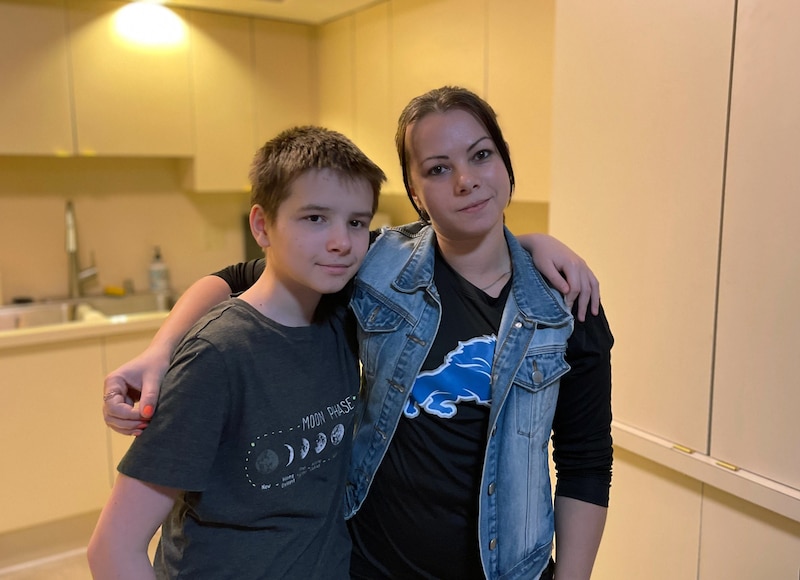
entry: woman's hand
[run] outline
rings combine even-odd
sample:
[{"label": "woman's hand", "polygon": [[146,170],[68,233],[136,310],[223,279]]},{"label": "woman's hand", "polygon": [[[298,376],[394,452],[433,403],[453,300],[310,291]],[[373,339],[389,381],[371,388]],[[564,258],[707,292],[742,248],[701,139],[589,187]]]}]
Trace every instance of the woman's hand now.
[{"label": "woman's hand", "polygon": [[532,254],[534,263],[543,276],[558,290],[564,295],[567,305],[571,309],[577,298],[577,317],[580,322],[585,320],[587,308],[591,307],[592,314],[597,315],[599,311],[600,297],[599,282],[584,260],[567,246],[555,238],[545,234],[527,234],[516,237],[521,245]]}]

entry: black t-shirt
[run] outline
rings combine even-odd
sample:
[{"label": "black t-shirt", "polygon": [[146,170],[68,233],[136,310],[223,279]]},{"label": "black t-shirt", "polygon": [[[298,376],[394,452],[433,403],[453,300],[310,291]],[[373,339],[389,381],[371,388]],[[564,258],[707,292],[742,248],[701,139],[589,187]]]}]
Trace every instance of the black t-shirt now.
[{"label": "black t-shirt", "polygon": [[442,317],[437,335],[412,391],[410,399],[364,503],[349,523],[354,548],[351,564],[351,578],[426,578],[467,580],[484,578],[478,547],[478,500],[489,413],[491,364],[498,330],[511,284],[507,283],[497,298],[491,297],[468,282],[450,268],[437,252],[435,267],[435,282],[442,301]]}]

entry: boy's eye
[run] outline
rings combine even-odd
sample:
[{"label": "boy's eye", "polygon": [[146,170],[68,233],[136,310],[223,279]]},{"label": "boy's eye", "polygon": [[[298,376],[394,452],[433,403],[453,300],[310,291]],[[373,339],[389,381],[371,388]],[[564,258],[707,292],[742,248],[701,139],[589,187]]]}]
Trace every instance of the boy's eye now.
[{"label": "boy's eye", "polygon": [[367,227],[367,223],[361,220],[355,220],[355,219],[350,221],[350,223],[351,227],[356,228],[360,228]]},{"label": "boy's eye", "polygon": [[315,223],[320,221],[324,218],[322,216],[318,215],[314,214],[316,215],[310,215],[305,218],[307,220]]}]

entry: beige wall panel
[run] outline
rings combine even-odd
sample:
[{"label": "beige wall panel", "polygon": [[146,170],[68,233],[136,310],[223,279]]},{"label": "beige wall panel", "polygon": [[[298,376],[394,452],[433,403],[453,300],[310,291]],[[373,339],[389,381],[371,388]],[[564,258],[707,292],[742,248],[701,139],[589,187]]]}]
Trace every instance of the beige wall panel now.
[{"label": "beige wall panel", "polygon": [[100,386],[103,380],[100,340],[82,340],[66,345],[27,347],[0,351],[0,373],[7,411],[0,425],[0,462],[3,466],[2,489],[0,496],[0,533],[14,529],[71,516],[101,508],[107,495],[107,454],[104,423],[100,411]]},{"label": "beige wall panel", "polygon": [[688,580],[696,578],[698,546],[701,526],[700,516],[702,497],[701,483],[633,454],[617,448],[615,452],[614,475],[607,524],[591,580],[645,579],[650,580]]},{"label": "beige wall panel", "polygon": [[343,133],[351,139],[355,139],[354,58],[354,16],[349,16],[321,26],[317,31],[319,121],[321,125]]},{"label": "beige wall panel", "polygon": [[555,0],[544,0],[533,2],[526,0],[492,0],[488,5],[488,55],[487,59],[488,77],[487,99],[498,114],[499,120],[512,154],[516,184],[514,198],[521,201],[548,202],[550,195],[551,135]]},{"label": "beige wall panel", "polygon": [[800,490],[800,422],[796,419],[800,403],[797,366],[797,349],[800,342],[800,312],[796,306],[800,290],[800,261],[797,256],[800,240],[797,222],[800,211],[800,4],[794,0],[738,1],[736,48],[733,76],[729,150],[723,225],[718,330],[712,429],[712,452],[715,456]]},{"label": "beige wall panel", "polygon": [[189,13],[191,48],[191,61],[194,114],[194,156],[188,185],[195,191],[249,191],[248,171],[255,149],[255,121],[251,30],[250,19],[208,12],[194,11]]},{"label": "beige wall panel", "polygon": [[615,418],[691,448],[705,450],[707,445],[718,245],[734,1],[728,0],[637,1],[627,0],[593,3],[566,0],[556,4],[551,231],[586,257],[602,281],[602,294],[616,342],[613,353]]},{"label": "beige wall panel", "polygon": [[710,487],[704,489],[702,516],[702,527],[699,574],[699,580],[734,579],[755,579],[794,580],[800,576],[800,523],[783,517]]},{"label": "beige wall panel", "polygon": [[253,151],[281,131],[292,126],[316,122],[314,70],[315,59],[313,30],[311,26],[258,19],[253,19],[256,123],[256,141]]},{"label": "beige wall panel", "polygon": [[0,103],[0,154],[51,155],[72,154],[74,149],[71,114],[71,97],[69,91],[67,48],[63,1],[38,1],[34,2],[0,4]]},{"label": "beige wall panel", "polygon": [[355,14],[354,72],[355,78],[355,131],[353,137],[357,143],[387,174],[387,181],[382,192],[404,192],[394,140],[398,112],[391,109],[390,44],[389,3],[383,3]]},{"label": "beige wall panel", "polygon": [[[189,68],[188,38],[172,47],[146,47],[123,40],[114,28],[114,16],[125,2],[69,0],[67,4],[72,62],[78,149],[81,154],[96,154],[114,156],[190,156],[192,152],[192,126]],[[185,21],[185,11],[174,10]]]},{"label": "beige wall panel", "polygon": [[396,118],[411,98],[445,84],[463,85],[484,97],[485,93],[486,9],[484,0],[393,0],[391,4],[392,74],[392,101],[391,108]]}]

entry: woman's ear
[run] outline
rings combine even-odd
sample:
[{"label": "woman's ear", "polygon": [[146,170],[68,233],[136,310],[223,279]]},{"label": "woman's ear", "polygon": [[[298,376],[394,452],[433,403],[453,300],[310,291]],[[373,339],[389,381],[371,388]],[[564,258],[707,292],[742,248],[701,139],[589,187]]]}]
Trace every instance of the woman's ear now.
[{"label": "woman's ear", "polygon": [[268,218],[262,206],[256,204],[251,207],[249,218],[251,232],[256,242],[261,248],[265,248],[269,246],[269,240],[267,232],[267,226],[269,222]]}]

